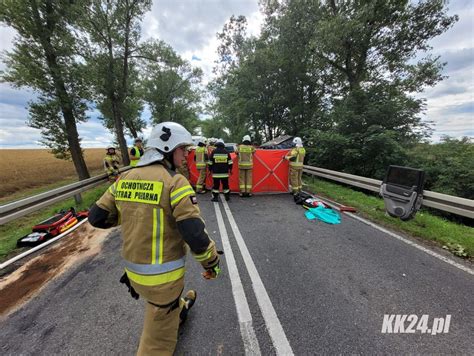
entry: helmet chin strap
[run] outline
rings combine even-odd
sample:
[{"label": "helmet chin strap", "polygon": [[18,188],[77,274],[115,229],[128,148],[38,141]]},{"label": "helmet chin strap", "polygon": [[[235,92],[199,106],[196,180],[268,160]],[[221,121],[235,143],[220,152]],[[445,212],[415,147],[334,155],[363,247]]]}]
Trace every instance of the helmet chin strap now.
[{"label": "helmet chin strap", "polygon": [[174,164],[173,155],[174,151],[166,153],[160,150],[157,150],[164,156],[164,160],[169,167],[170,169],[175,170],[176,168]]}]

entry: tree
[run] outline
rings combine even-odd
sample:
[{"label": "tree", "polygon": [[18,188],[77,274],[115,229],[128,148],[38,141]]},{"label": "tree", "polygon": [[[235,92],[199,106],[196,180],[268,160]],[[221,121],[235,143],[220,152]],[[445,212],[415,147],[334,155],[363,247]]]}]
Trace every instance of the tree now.
[{"label": "tree", "polygon": [[[235,26],[224,36],[220,36],[224,64],[227,58],[233,60],[214,86],[217,112],[222,116],[232,135],[235,129],[252,129],[266,138],[272,138],[274,132],[302,136],[306,141],[316,145],[314,150],[310,150],[310,161],[316,157],[330,168],[343,165],[340,169],[353,173],[369,176],[380,176],[385,170],[387,164],[402,163],[407,158],[406,149],[431,133],[427,123],[420,121],[425,102],[414,95],[442,80],[440,58],[430,56],[429,40],[450,29],[458,16],[447,16],[444,0],[428,0],[413,2],[407,0],[293,1],[278,1],[268,0],[261,3],[266,18],[259,38],[240,40],[239,33],[232,32]],[[322,157],[317,150],[330,156]]]},{"label": "tree", "polygon": [[60,158],[72,158],[79,179],[87,179],[89,175],[83,156],[76,124],[86,119],[85,115],[86,105],[84,99],[88,97],[87,87],[82,77],[84,66],[76,57],[76,49],[77,43],[72,28],[79,15],[84,9],[82,1],[50,0],[43,1],[31,0],[4,0],[0,9],[0,21],[18,31],[12,51],[5,53],[6,70],[1,74],[1,80],[12,84],[17,87],[32,87],[39,95],[39,100],[30,104],[30,115],[29,126],[42,129],[43,143],[52,149],[54,154]]},{"label": "tree", "polygon": [[152,122],[155,124],[165,121],[173,121],[181,124],[192,132],[199,125],[198,114],[201,110],[200,104],[199,85],[203,74],[201,68],[193,68],[190,63],[184,60],[168,45],[161,41],[150,41],[142,45],[141,58],[145,61],[141,67],[140,72],[142,76],[143,96],[145,101],[149,104],[152,114]]},{"label": "tree", "polygon": [[113,130],[119,145],[125,166],[129,164],[128,150],[124,134],[125,126],[133,137],[137,137],[139,131],[145,126],[140,117],[141,109],[140,101],[132,96],[137,85],[129,80],[138,78],[135,68],[136,64],[133,59],[136,52],[140,50],[139,40],[141,35],[140,22],[144,14],[150,9],[151,1],[135,0],[91,0],[88,10],[82,18],[81,27],[88,35],[86,47],[91,49],[87,54],[90,70],[95,73],[93,84],[96,99],[99,103],[98,107],[102,112],[105,126],[111,129],[113,121]]}]

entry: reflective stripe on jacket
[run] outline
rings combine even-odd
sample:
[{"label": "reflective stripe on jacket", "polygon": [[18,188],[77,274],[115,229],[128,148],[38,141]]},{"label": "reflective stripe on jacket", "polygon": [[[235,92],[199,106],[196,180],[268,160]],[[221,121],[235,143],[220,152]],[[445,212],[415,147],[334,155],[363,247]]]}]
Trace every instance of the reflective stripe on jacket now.
[{"label": "reflective stripe on jacket", "polygon": [[238,155],[239,158],[238,165],[240,169],[249,169],[253,167],[253,155],[255,151],[255,150],[254,146],[241,144],[237,146],[237,150],[236,151]]},{"label": "reflective stripe on jacket", "polygon": [[[196,203],[195,192],[184,177],[161,164],[153,164],[142,167],[138,167],[123,174],[121,178],[112,185],[96,204],[101,208],[109,211],[109,219],[115,219],[121,226],[123,240],[122,255],[125,261],[125,269],[130,280],[144,286],[153,286],[159,290],[159,298],[164,301],[173,299],[180,293],[184,286],[183,278],[185,271],[184,261],[187,248],[177,226],[177,222],[189,219],[200,219],[200,210]],[[204,252],[195,255],[196,260],[203,264],[203,254],[211,259],[216,257],[214,241],[210,240],[209,245]]]},{"label": "reflective stripe on jacket", "polygon": [[305,148],[303,147],[295,147],[284,157],[290,161],[290,167],[295,168],[303,168],[305,153]]},{"label": "reflective stripe on jacket", "polygon": [[207,148],[198,146],[195,150],[195,157],[196,167],[197,169],[201,169],[205,168],[207,163],[206,160],[206,149]]}]

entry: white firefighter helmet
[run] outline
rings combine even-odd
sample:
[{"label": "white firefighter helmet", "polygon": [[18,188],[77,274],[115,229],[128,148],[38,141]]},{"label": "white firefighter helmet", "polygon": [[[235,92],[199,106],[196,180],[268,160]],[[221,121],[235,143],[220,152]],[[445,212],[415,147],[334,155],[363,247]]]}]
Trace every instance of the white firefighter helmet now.
[{"label": "white firefighter helmet", "polygon": [[224,140],[220,138],[216,140],[215,144],[218,145],[220,144],[221,145],[225,146]]},{"label": "white firefighter helmet", "polygon": [[293,144],[297,146],[301,146],[303,145],[302,140],[300,137],[295,137],[293,140]]},{"label": "white firefighter helmet", "polygon": [[143,141],[141,137],[137,137],[134,139],[134,143],[141,142],[142,144]]},{"label": "white firefighter helmet", "polygon": [[243,135],[242,142],[249,141],[250,143],[251,139],[249,135],[245,135],[244,137]]},{"label": "white firefighter helmet", "polygon": [[145,152],[136,166],[144,166],[154,162],[163,160],[164,154],[173,152],[177,148],[181,146],[193,145],[192,134],[181,125],[173,122],[164,122],[157,125],[152,129]]},{"label": "white firefighter helmet", "polygon": [[111,144],[107,146],[106,148],[107,152],[109,149],[114,149],[115,151],[115,149],[114,145]]}]

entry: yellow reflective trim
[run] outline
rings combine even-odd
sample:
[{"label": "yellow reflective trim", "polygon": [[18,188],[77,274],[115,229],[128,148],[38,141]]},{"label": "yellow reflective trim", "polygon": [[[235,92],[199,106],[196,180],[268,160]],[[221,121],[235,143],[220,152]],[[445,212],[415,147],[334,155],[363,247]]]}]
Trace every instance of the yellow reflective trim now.
[{"label": "yellow reflective trim", "polygon": [[157,275],[143,275],[137,274],[126,269],[125,268],[126,272],[129,279],[141,285],[148,286],[152,286],[159,285],[175,281],[183,277],[185,273],[185,268],[183,267],[173,271]]},{"label": "yellow reflective trim", "polygon": [[164,237],[164,210],[162,209],[160,209],[160,237],[159,256],[159,264],[162,264],[163,262],[163,255]]},{"label": "yellow reflective trim", "polygon": [[194,195],[195,193],[193,188],[192,187],[188,187],[186,191],[182,192],[170,202],[171,205],[175,205],[180,202],[183,198],[190,195]]},{"label": "yellow reflective trim", "polygon": [[115,195],[115,199],[119,201],[125,201],[138,203],[153,204],[159,204],[160,199],[163,187],[163,182],[142,180],[124,180],[117,181],[117,187]]},{"label": "yellow reflective trim", "polygon": [[228,159],[227,155],[223,156],[220,156],[214,155],[214,159],[216,163],[225,163],[229,160]]},{"label": "yellow reflective trim", "polygon": [[196,261],[200,262],[205,260],[211,257],[212,253],[212,249],[210,249],[204,252],[205,253],[199,254],[194,256],[196,260]]},{"label": "yellow reflective trim", "polygon": [[172,199],[181,192],[185,190],[190,188],[192,189],[191,185],[187,185],[185,186],[180,188],[174,191],[170,194],[170,198]]},{"label": "yellow reflective trim", "polygon": [[151,264],[155,264],[156,262],[156,240],[157,220],[157,209],[153,209],[153,225],[152,230],[152,255]]},{"label": "yellow reflective trim", "polygon": [[253,149],[252,147],[246,146],[239,146],[239,147],[238,151],[244,153],[251,153]]}]

